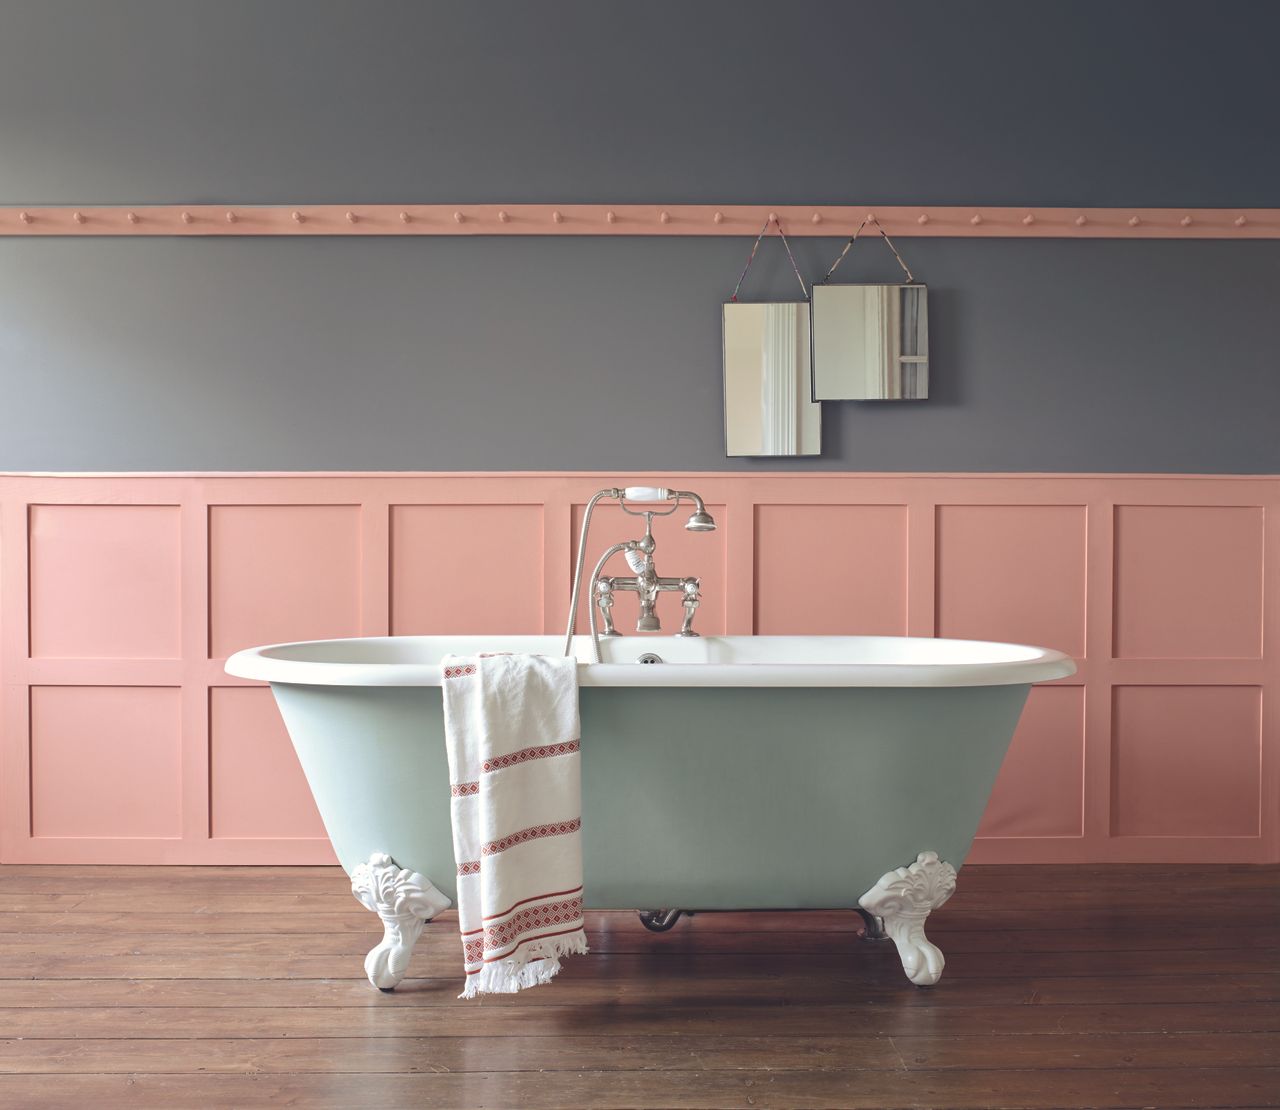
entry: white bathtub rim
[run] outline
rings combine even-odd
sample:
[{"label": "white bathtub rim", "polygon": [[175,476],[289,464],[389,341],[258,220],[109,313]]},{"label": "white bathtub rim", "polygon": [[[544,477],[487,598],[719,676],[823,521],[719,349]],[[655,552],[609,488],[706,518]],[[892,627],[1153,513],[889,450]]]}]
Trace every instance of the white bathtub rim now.
[{"label": "white bathtub rim", "polygon": [[[989,656],[996,648],[1008,658],[947,662],[774,662],[758,663],[666,662],[659,665],[580,662],[578,674],[580,687],[777,687],[781,688],[870,687],[914,688],[1019,685],[1063,679],[1076,673],[1075,661],[1060,651],[1020,644],[911,637],[705,637],[701,643],[752,641],[757,643],[819,641],[830,647],[843,640],[851,646],[872,641],[929,644],[932,651],[944,645]],[[386,644],[411,640],[451,642],[483,640],[490,650],[517,650],[545,646],[548,636],[492,636],[478,637],[367,637],[294,642],[259,646],[239,651],[227,659],[224,669],[233,676],[280,684],[353,687],[412,687],[441,685],[441,668],[438,663],[400,662],[371,663],[290,659],[284,656],[292,649],[325,646]],[[612,642],[628,650],[661,652],[673,641],[667,637],[626,637]],[[460,643],[457,653],[464,654],[471,650]],[[579,647],[586,637],[575,637]]]}]

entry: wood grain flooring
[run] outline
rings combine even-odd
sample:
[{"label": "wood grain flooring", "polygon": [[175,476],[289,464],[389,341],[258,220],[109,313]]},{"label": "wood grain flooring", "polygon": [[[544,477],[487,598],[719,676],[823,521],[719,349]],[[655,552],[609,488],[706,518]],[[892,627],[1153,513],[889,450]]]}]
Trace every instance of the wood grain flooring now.
[{"label": "wood grain flooring", "polygon": [[1240,866],[970,867],[928,930],[949,960],[940,985],[917,990],[904,977],[891,944],[862,941],[852,912],[698,915],[662,935],[648,934],[630,912],[589,914],[590,956],[571,958],[557,982],[514,997],[460,1002],[459,944],[452,913],[427,926],[406,982],[392,996],[373,991],[362,975],[363,953],[381,936],[377,919],[358,906],[336,868],[52,867],[0,866],[0,1108],[296,1107],[355,1108],[785,1107],[1280,1107],[1280,868]]}]

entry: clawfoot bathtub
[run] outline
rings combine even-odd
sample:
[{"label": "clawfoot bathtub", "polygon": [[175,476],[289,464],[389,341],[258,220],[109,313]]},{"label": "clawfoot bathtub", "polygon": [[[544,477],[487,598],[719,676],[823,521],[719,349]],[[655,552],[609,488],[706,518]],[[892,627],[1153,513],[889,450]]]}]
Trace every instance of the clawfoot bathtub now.
[{"label": "clawfoot bathtub", "polygon": [[[953,640],[864,637],[732,637],[627,637],[603,641],[604,663],[590,663],[591,642],[579,637],[585,899],[592,908],[781,909],[848,907],[893,940],[911,982],[932,985],[942,974],[943,956],[924,934],[925,918],[950,896],[1032,683],[1070,676],[1075,665],[1059,652],[1024,646]],[[547,636],[349,638],[243,650],[226,662],[229,674],[270,682],[331,840],[359,900],[383,919],[385,936],[365,961],[373,985],[389,991],[406,975],[411,951],[426,921],[448,905],[455,892],[439,661],[445,654],[508,651],[558,654],[563,641]]]}]

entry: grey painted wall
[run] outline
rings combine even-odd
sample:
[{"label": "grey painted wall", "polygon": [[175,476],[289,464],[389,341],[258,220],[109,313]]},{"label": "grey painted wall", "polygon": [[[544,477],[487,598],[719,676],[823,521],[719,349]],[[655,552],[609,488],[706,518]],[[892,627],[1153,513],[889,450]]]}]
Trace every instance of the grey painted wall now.
[{"label": "grey painted wall", "polygon": [[[527,201],[812,202],[1280,206],[1280,145],[1270,141],[1280,83],[1269,55],[1280,27],[1280,4],[1162,3],[409,3],[259,0],[0,0],[0,203]],[[754,464],[722,456],[718,313],[750,245],[734,239],[25,240],[0,238],[0,469],[715,469],[1279,471],[1280,243],[907,241],[900,245],[930,290],[934,396],[927,404],[826,405],[823,458]],[[793,292],[776,243],[756,264],[748,295]],[[868,242],[841,269],[849,280],[896,274],[884,247]],[[810,239],[797,252],[810,275],[822,273],[840,244]]]}]

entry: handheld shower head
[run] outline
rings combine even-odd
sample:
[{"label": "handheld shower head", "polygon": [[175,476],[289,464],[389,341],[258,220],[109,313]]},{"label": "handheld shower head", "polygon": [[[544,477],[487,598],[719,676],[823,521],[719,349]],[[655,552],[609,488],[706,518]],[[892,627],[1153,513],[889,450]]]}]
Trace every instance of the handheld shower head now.
[{"label": "handheld shower head", "polygon": [[676,494],[678,499],[686,497],[692,499],[695,504],[695,510],[685,525],[686,530],[694,532],[708,532],[716,530],[716,524],[713,518],[706,508],[704,501],[698,494],[686,491]]}]

